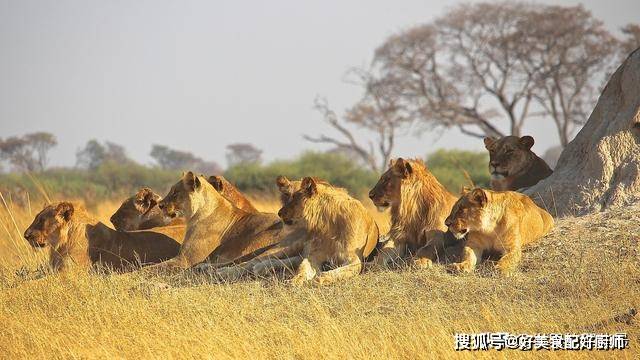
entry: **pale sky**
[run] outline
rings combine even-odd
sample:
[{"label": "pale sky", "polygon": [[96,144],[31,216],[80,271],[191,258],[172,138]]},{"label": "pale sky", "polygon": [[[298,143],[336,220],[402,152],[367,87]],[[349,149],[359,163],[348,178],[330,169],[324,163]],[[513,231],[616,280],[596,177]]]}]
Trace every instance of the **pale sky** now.
[{"label": "pale sky", "polygon": [[[76,151],[90,139],[108,140],[124,145],[132,158],[143,163],[151,162],[148,154],[153,143],[164,144],[225,165],[225,145],[235,142],[250,142],[263,149],[265,160],[293,157],[305,149],[325,150],[328,146],[311,144],[302,139],[302,134],[336,134],[311,107],[316,94],[326,96],[334,109],[340,113],[360,99],[361,89],[342,81],[347,68],[369,64],[375,48],[390,35],[414,25],[428,22],[459,1],[376,0],[320,1],[208,1],[0,0],[0,138],[37,131],[49,131],[57,136],[59,144],[52,153],[52,165],[74,165]],[[482,141],[451,131],[404,137],[394,156],[422,156],[441,147],[483,149]],[[640,22],[640,0],[591,0],[581,2],[612,30],[631,22]],[[538,140],[534,148],[539,154],[559,141],[550,122],[532,121],[525,130]],[[579,1],[552,1],[556,4],[573,5]]]}]

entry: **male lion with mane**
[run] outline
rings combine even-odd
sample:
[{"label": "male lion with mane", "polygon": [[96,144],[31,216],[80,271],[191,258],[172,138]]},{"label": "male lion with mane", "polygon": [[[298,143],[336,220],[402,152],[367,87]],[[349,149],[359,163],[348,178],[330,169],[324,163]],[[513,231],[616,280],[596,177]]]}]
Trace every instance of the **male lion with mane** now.
[{"label": "male lion with mane", "polygon": [[[320,283],[327,283],[357,275],[361,272],[363,261],[377,246],[379,234],[378,227],[371,216],[360,202],[350,196],[346,191],[328,186],[319,186],[316,180],[310,177],[306,177],[292,197],[280,210],[278,214],[287,225],[294,225],[300,222],[306,229],[308,233],[302,253],[302,260],[292,281],[293,284],[301,284],[313,279]],[[331,270],[323,271],[323,264],[337,267]]]},{"label": "male lion with mane", "polygon": [[189,268],[207,259],[214,266],[228,263],[239,258],[253,257],[291,235],[292,231],[285,228],[277,215],[258,212],[249,212],[238,208],[223,196],[207,181],[202,177],[195,176],[192,172],[187,172],[180,181],[176,183],[158,205],[170,218],[185,217],[187,222],[185,237],[177,257],[156,266],[162,268]]},{"label": "male lion with mane", "polygon": [[496,191],[505,191],[510,190],[515,191],[533,186],[541,180],[550,176],[553,172],[543,159],[537,156],[531,149],[534,144],[534,139],[530,136],[507,136],[500,139],[495,139],[490,137],[484,138],[484,144],[490,155],[489,166],[489,170],[491,174],[491,179],[490,184],[492,189]]},{"label": "male lion with mane", "polygon": [[446,232],[447,228],[444,222],[457,198],[446,189],[429,171],[421,160],[406,160],[401,157],[396,160],[391,160],[389,168],[381,177],[369,194],[370,198],[380,211],[391,206],[391,227],[387,235],[389,239],[381,249],[375,262],[383,266],[415,254],[414,264],[421,267],[429,267],[436,260],[446,260],[447,254],[455,255],[456,249],[448,246],[455,244]]},{"label": "male lion with mane", "polygon": [[528,196],[512,191],[498,192],[477,188],[471,191],[466,191],[455,204],[450,215],[446,220],[446,224],[453,235],[459,239],[466,238],[461,262],[450,265],[450,269],[457,272],[471,272],[482,257],[484,252],[494,252],[502,255],[496,265],[501,274],[508,274],[516,268],[521,258],[522,248],[548,234],[553,229],[554,221],[548,212],[538,207]]},{"label": "male lion with mane", "polygon": [[93,264],[99,263],[118,270],[134,267],[139,264],[156,263],[174,257],[178,252],[180,244],[170,237],[161,233],[148,231],[122,232],[116,231],[91,218],[81,205],[68,202],[62,202],[46,206],[41,212],[37,214],[34,220],[24,233],[24,238],[35,248],[50,247],[50,267],[57,271],[65,271],[72,267],[87,268]]}]

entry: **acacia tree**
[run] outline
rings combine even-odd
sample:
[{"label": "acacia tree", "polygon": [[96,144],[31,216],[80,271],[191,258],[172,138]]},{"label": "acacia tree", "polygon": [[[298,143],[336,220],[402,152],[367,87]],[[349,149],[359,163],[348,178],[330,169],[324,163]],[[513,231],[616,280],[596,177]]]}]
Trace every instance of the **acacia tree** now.
[{"label": "acacia tree", "polygon": [[76,152],[76,166],[90,170],[94,170],[104,163],[111,162],[121,164],[126,164],[134,162],[127,156],[124,146],[107,141],[103,145],[96,140],[92,140],[88,141],[84,148],[81,149]]},{"label": "acacia tree", "polygon": [[233,166],[238,164],[247,163],[261,163],[262,150],[249,143],[235,143],[227,146],[227,152],[226,156],[227,160],[229,166]]},{"label": "acacia tree", "polygon": [[547,117],[555,121],[562,145],[566,145],[575,125],[584,123],[587,109],[591,108],[609,65],[616,59],[616,41],[590,13],[580,6],[572,7],[549,6],[537,4],[497,2],[457,6],[432,23],[415,27],[387,39],[375,52],[371,70],[377,77],[392,79],[399,83],[394,87],[402,89],[399,101],[413,119],[419,119],[430,127],[457,128],[463,133],[474,137],[520,135],[525,122],[534,117]]},{"label": "acacia tree", "polygon": [[48,166],[48,154],[51,149],[58,144],[54,135],[44,132],[35,132],[20,137],[18,136],[10,137],[4,140],[0,140],[0,159],[7,161],[17,170],[26,171],[42,171]]},{"label": "acacia tree", "polygon": [[150,155],[162,169],[186,171],[194,171],[210,175],[221,174],[222,170],[218,164],[214,162],[204,160],[189,152],[172,149],[167,146],[161,145],[153,145]]}]

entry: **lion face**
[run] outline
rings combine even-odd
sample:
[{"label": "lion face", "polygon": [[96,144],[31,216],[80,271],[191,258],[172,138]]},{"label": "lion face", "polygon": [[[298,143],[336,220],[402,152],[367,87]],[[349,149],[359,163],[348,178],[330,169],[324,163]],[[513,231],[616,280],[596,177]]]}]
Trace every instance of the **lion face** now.
[{"label": "lion face", "polygon": [[123,231],[139,230],[141,224],[149,220],[150,211],[156,206],[161,199],[161,197],[148,188],[143,188],[138,191],[138,193],[124,201],[118,210],[114,213],[110,219],[116,230]]},{"label": "lion face", "polygon": [[57,246],[60,238],[60,229],[70,221],[74,213],[74,208],[73,204],[66,202],[57,203],[46,206],[41,212],[37,214],[33,222],[24,232],[24,237],[33,248],[40,248],[48,245]]},{"label": "lion face", "polygon": [[377,183],[368,194],[370,198],[379,211],[383,211],[389,207],[400,203],[401,189],[402,181],[411,175],[413,171],[410,163],[402,158],[398,158],[397,160],[391,160],[389,169],[384,173],[382,175]]},{"label": "lion face", "polygon": [[278,214],[286,225],[293,225],[302,218],[306,201],[317,193],[317,183],[312,177],[306,177],[301,181],[300,189],[294,192],[279,211]]},{"label": "lion face", "polygon": [[195,212],[193,206],[195,205],[193,199],[201,188],[202,184],[200,180],[193,172],[188,171],[179,182],[172,186],[169,192],[158,204],[159,207],[165,215],[171,218],[182,217]]},{"label": "lion face", "polygon": [[445,221],[445,224],[453,235],[458,239],[462,239],[471,231],[481,229],[484,215],[484,209],[487,202],[487,194],[481,189],[478,188],[471,191],[465,192],[454,205],[450,214]]},{"label": "lion face", "polygon": [[530,136],[516,137],[518,136],[507,136],[497,140],[488,136],[484,140],[485,146],[490,155],[489,168],[491,175],[494,180],[502,179],[509,176],[515,176],[526,171],[535,155],[530,149],[534,144],[534,139]]}]

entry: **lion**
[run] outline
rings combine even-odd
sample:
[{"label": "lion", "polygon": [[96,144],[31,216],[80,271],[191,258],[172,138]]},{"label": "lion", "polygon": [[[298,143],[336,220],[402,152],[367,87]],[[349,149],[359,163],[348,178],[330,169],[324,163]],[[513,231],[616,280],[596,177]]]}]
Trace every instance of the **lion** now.
[{"label": "lion", "polygon": [[92,219],[81,205],[68,202],[60,202],[46,206],[37,216],[32,223],[24,232],[24,238],[35,248],[50,247],[50,256],[49,265],[55,271],[64,271],[76,267],[83,269],[89,268],[93,264],[99,263],[117,270],[122,270],[150,263],[157,263],[175,256],[180,248],[180,244],[170,237],[164,234],[148,231],[124,232],[115,231],[102,223]]},{"label": "lion", "polygon": [[[363,260],[375,249],[378,242],[379,233],[377,225],[371,216],[360,202],[352,197],[345,191],[328,186],[319,186],[316,180],[310,177],[306,177],[302,181],[300,189],[295,192],[292,197],[280,210],[278,214],[287,225],[294,225],[299,222],[306,228],[308,235],[305,241],[302,253],[302,259],[292,280],[292,284],[301,284],[313,279],[320,283],[327,283],[354,276],[360,273],[363,265]],[[327,271],[322,271],[325,263],[337,267]]]},{"label": "lion", "polygon": [[553,229],[554,220],[548,212],[537,206],[528,196],[512,191],[499,192],[477,188],[465,192],[456,203],[445,222],[450,232],[458,239],[466,238],[461,261],[450,265],[452,271],[472,272],[475,266],[485,252],[499,253],[501,257],[496,265],[501,274],[508,274],[516,268],[521,258],[521,248],[548,234]]},{"label": "lion", "polygon": [[184,269],[189,268],[206,260],[214,266],[231,262],[237,259],[254,256],[285,239],[294,231],[286,229],[278,216],[274,214],[255,212],[249,212],[238,208],[222,195],[203,177],[196,176],[191,172],[187,172],[170,190],[168,194],[157,205],[163,210],[164,214],[172,218],[180,216],[186,218],[186,230],[185,237],[178,255],[174,258],[155,267]]},{"label": "lion", "polygon": [[[273,272],[277,269],[284,268],[291,270],[297,267],[302,260],[302,254],[307,233],[305,225],[299,223],[286,225],[294,230],[295,234],[286,238],[274,246],[256,256],[250,256],[249,260],[242,259],[217,267],[213,267],[209,264],[201,264],[197,266],[199,270],[209,273],[228,280],[235,280],[250,273],[259,276],[263,276]],[[280,193],[281,208],[292,200],[294,193],[300,189],[303,180],[290,180],[284,176],[278,176],[276,179],[276,185]],[[324,181],[313,177],[318,187],[332,186]],[[334,191],[341,191],[347,193],[345,189],[333,187]]]},{"label": "lion", "polygon": [[541,180],[550,176],[553,172],[544,160],[536,155],[531,149],[534,144],[534,138],[530,136],[507,136],[499,139],[495,139],[491,137],[485,137],[484,142],[485,146],[489,153],[490,158],[489,163],[489,170],[491,174],[490,187],[496,191],[505,191],[510,190],[515,191],[533,186]]},{"label": "lion", "polygon": [[375,262],[380,265],[384,265],[414,256],[414,265],[421,267],[429,267],[434,260],[438,260],[438,254],[446,254],[448,245],[455,245],[444,222],[457,198],[446,189],[429,171],[424,163],[420,159],[410,160],[400,158],[390,161],[390,166],[370,192],[369,197],[380,211],[391,208],[391,227],[387,235],[388,240],[381,248]]},{"label": "lion", "polygon": [[[117,211],[114,213],[110,219],[116,230],[123,231],[143,230],[172,225],[184,225],[184,219],[180,218],[171,218],[164,216],[162,211],[156,206],[162,197],[148,188],[142,188],[133,196],[125,200]],[[210,176],[207,180],[220,194],[226,198],[237,207],[249,212],[257,212],[256,208],[252,204],[239,190],[222,176]],[[184,235],[184,231],[179,237],[180,241]]]}]

